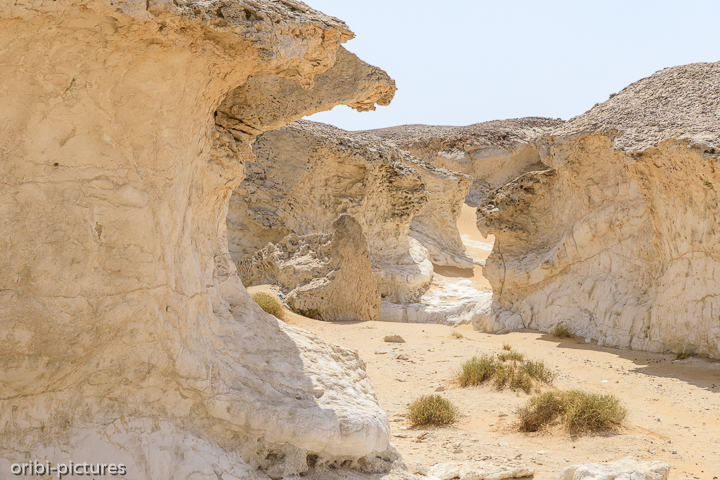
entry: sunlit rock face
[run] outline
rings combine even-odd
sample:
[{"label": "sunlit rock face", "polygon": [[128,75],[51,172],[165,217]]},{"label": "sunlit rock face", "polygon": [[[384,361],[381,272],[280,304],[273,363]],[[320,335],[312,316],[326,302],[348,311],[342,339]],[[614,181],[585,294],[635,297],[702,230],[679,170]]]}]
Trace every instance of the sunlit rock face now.
[{"label": "sunlit rock face", "polygon": [[290,233],[301,235],[328,232],[333,221],[341,214],[349,214],[359,222],[366,240],[380,295],[385,301],[401,303],[416,301],[429,287],[433,271],[432,263],[471,267],[473,262],[465,253],[456,224],[470,179],[465,175],[436,168],[378,140],[315,122],[299,121],[285,127],[262,134],[253,146],[257,159],[249,165],[247,177],[235,191],[231,199],[228,217],[229,246],[231,254],[238,260],[263,248],[270,242],[276,243]]},{"label": "sunlit rock face", "polygon": [[331,224],[330,232],[305,235],[290,234],[275,244],[269,244],[254,254],[244,256],[238,264],[238,272],[245,286],[271,284],[279,286],[284,294],[285,303],[295,311],[310,317],[326,321],[377,321],[380,308],[380,298],[375,277],[372,270],[367,244],[359,223],[350,215],[342,214]]},{"label": "sunlit rock face", "polygon": [[[396,87],[383,71],[363,63],[339,45],[353,35],[342,23],[293,0],[216,1],[102,0],[27,1],[0,0],[0,227],[0,459],[0,471],[10,471],[9,463],[33,460],[126,463],[129,478],[277,478],[306,471],[310,465],[340,464],[370,471],[386,469],[397,458],[389,442],[389,425],[357,355],[283,324],[261,311],[245,292],[228,253],[225,224],[229,196],[243,178],[243,163],[251,158],[254,135],[341,102],[363,111],[389,102]],[[353,71],[352,82],[337,73]]]},{"label": "sunlit rock face", "polygon": [[466,198],[468,202],[478,204],[493,190],[529,171],[536,169],[540,159],[536,146],[532,145],[532,140],[562,124],[563,120],[534,117],[516,119],[500,120],[458,127],[448,126],[408,125],[365,131],[364,133],[376,136],[438,167],[467,174],[473,179]]},{"label": "sunlit rock face", "polygon": [[525,326],[545,330],[564,322],[574,333],[597,340],[599,344],[655,351],[671,351],[685,347],[705,356],[720,357],[720,234],[717,230],[720,146],[720,64],[691,64],[665,69],[628,87],[606,101],[536,141],[544,168],[523,176],[492,193],[478,209],[478,226],[484,234],[493,233],[497,240],[484,272],[494,287],[494,310],[477,325],[491,331]]}]

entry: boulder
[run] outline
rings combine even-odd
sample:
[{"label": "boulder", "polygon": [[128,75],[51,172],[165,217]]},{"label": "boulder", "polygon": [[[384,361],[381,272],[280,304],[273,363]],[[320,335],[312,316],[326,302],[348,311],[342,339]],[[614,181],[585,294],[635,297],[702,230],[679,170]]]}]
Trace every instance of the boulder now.
[{"label": "boulder", "polygon": [[467,267],[473,263],[466,255],[455,224],[469,180],[466,176],[436,168],[396,149],[388,147],[378,140],[315,122],[299,121],[285,127],[262,134],[253,145],[257,160],[248,166],[248,176],[233,193],[227,220],[230,253],[237,260],[283,238],[290,233],[301,235],[327,232],[333,220],[340,214],[349,214],[357,220],[367,241],[371,261],[381,297],[386,301],[401,303],[415,301],[429,288],[433,271],[432,261]]},{"label": "boulder", "polygon": [[0,471],[29,458],[53,461],[126,462],[129,478],[279,478],[304,472],[313,466],[344,465],[367,471],[387,470],[399,457],[390,443],[390,428],[357,354],[277,321],[254,304],[242,285],[228,251],[225,226],[229,196],[239,184],[254,135],[341,102],[363,111],[388,102],[396,88],[386,74],[342,49],[341,44],[353,36],[345,24],[293,0],[64,0],[59,2],[0,0],[0,212],[0,355],[3,373],[0,389]]},{"label": "boulder", "polygon": [[720,186],[720,97],[716,94],[720,76],[720,63],[706,63],[667,68],[626,88],[603,103],[535,141],[543,165],[491,193],[478,208],[478,226],[483,234],[494,234],[497,240],[484,272],[494,289],[493,308],[477,323],[479,329],[495,331],[525,327],[549,331],[558,323],[565,323],[575,335],[595,339],[602,345],[661,352],[689,348],[702,355],[720,358],[720,334],[716,312],[720,310],[720,244],[718,197]]},{"label": "boulder", "polygon": [[534,469],[515,464],[499,465],[483,461],[466,461],[464,462],[450,462],[437,464],[429,468],[427,475],[431,478],[436,478],[440,480],[498,480],[522,478],[534,475]]},{"label": "boulder", "polygon": [[558,476],[558,480],[667,480],[669,474],[670,468],[668,464],[660,461],[650,462],[646,462],[640,461],[632,457],[628,457],[614,462],[583,465],[576,465],[565,468]]},{"label": "boulder", "polygon": [[372,272],[367,245],[359,224],[349,215],[343,214],[331,224],[331,233],[300,236],[292,233],[276,244],[271,244],[254,254],[243,257],[238,264],[238,273],[245,287],[269,283],[281,286],[286,296],[286,303],[294,310],[304,315],[327,321],[366,321],[377,320],[380,306],[377,284]]},{"label": "boulder", "polygon": [[531,140],[563,124],[563,120],[533,117],[525,118],[493,121],[458,127],[448,126],[408,125],[374,130],[363,132],[379,137],[387,142],[411,153],[416,157],[441,168],[464,173],[472,177],[472,184],[467,193],[466,200],[471,203],[478,204],[494,189],[499,187],[528,171],[535,169],[540,160],[537,148]]}]

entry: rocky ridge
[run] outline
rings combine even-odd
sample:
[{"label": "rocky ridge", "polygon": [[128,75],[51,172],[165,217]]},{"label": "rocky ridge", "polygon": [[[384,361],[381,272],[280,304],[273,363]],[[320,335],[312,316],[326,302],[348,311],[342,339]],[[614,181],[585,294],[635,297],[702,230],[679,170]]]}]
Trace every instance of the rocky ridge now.
[{"label": "rocky ridge", "polygon": [[716,313],[720,308],[720,284],[715,273],[720,267],[720,239],[717,233],[720,144],[720,63],[687,65],[665,69],[622,90],[610,99],[535,141],[543,166],[494,191],[478,209],[478,226],[484,234],[492,233],[498,240],[484,270],[495,291],[492,312],[478,323],[479,328],[493,331],[529,327],[546,331],[563,322],[575,333],[604,345],[655,351],[687,351],[720,358],[720,330]]},{"label": "rocky ridge", "polygon": [[387,142],[411,153],[417,157],[439,167],[464,173],[472,177],[473,181],[466,198],[469,202],[479,204],[489,192],[528,171],[532,170],[541,161],[536,148],[532,143],[533,139],[563,124],[563,120],[534,117],[525,118],[493,121],[464,126],[407,125],[367,131],[363,133],[376,136]]},{"label": "rocky ridge", "polygon": [[367,241],[372,265],[381,297],[387,302],[402,303],[416,301],[430,286],[434,262],[465,267],[472,266],[472,259],[466,256],[456,225],[463,199],[470,182],[466,176],[436,168],[413,158],[408,154],[389,147],[375,139],[314,122],[300,121],[260,136],[253,147],[258,160],[248,166],[248,175],[231,197],[227,224],[231,253],[237,260],[260,249],[270,242],[276,243],[291,232],[304,235],[326,231],[337,215],[347,213],[357,220]]}]

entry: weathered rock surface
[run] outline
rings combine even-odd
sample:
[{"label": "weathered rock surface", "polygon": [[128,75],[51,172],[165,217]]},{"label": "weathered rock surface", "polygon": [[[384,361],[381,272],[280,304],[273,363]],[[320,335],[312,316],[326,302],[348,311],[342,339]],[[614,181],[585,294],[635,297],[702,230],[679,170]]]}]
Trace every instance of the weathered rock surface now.
[{"label": "weathered rock surface", "polygon": [[[55,2],[0,0],[0,232],[0,362],[0,456],[5,464],[35,459],[51,461],[128,462],[128,478],[278,478],[304,472],[312,465],[351,465],[366,472],[387,469],[398,457],[390,443],[387,417],[380,407],[358,355],[279,322],[259,309],[244,290],[227,250],[225,223],[229,196],[241,179],[254,134],[341,101],[361,110],[389,101],[395,88],[384,73],[359,61],[339,46],[353,35],[344,24],[292,0],[179,0],[68,0]],[[238,85],[231,97],[213,121],[223,98]]]},{"label": "weathered rock surface", "polygon": [[640,461],[632,457],[628,457],[614,462],[598,464],[576,465],[565,468],[558,477],[558,480],[667,480],[669,474],[670,468],[668,464],[663,462],[646,462]]},{"label": "weathered rock surface", "polygon": [[524,326],[546,331],[563,322],[576,334],[598,340],[598,344],[662,352],[686,347],[706,356],[720,357],[720,243],[718,195],[720,188],[720,98],[717,87],[720,81],[720,63],[687,65],[665,69],[628,87],[606,101],[536,141],[545,169],[525,175],[492,193],[478,209],[478,228],[485,234],[492,233],[498,239],[484,271],[495,292],[492,311],[477,324],[483,330],[513,329]]},{"label": "weathered rock surface", "polygon": [[535,167],[540,161],[536,146],[531,143],[533,139],[563,124],[562,120],[532,117],[526,118],[494,121],[458,127],[446,126],[409,125],[366,131],[365,133],[377,136],[425,161],[429,162],[438,167],[467,174],[474,180],[465,198],[470,202],[479,204],[490,191],[503,185]]},{"label": "weathered rock surface", "polygon": [[428,476],[432,478],[436,478],[440,480],[499,480],[521,478],[532,476],[535,473],[533,469],[518,465],[496,465],[492,463],[483,461],[468,461],[466,462],[451,462],[438,464],[428,469]]},{"label": "weathered rock surface", "polygon": [[372,272],[367,244],[359,224],[349,215],[343,214],[331,224],[331,233],[300,236],[292,233],[276,244],[271,244],[254,254],[243,257],[238,264],[238,273],[245,286],[265,284],[275,284],[283,288],[289,306],[300,313],[327,321],[368,321],[377,320],[380,308],[380,299],[375,278]]},{"label": "weathered rock surface", "polygon": [[438,169],[418,161],[408,154],[387,146],[373,137],[369,138],[327,125],[305,121],[300,121],[260,136],[253,146],[258,160],[248,165],[247,177],[232,195],[227,222],[230,252],[237,259],[261,249],[270,242],[276,243],[291,232],[300,235],[325,232],[339,214],[347,213],[358,221],[366,238],[379,293],[386,301],[403,303],[416,300],[429,288],[433,270],[431,260],[472,267],[472,260],[464,255],[464,248],[455,224],[469,180],[463,175]]}]

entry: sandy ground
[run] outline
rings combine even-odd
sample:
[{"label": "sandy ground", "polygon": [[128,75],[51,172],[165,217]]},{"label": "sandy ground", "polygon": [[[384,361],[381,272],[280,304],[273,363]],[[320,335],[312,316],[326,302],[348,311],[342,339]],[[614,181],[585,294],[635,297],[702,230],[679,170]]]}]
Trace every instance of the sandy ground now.
[{"label": "sandy ground", "polygon": [[[670,479],[720,479],[720,362],[697,358],[676,361],[673,355],[653,354],[600,347],[580,339],[559,340],[531,330],[499,335],[474,332],[468,324],[457,328],[441,325],[386,323],[382,322],[340,323],[319,322],[287,312],[286,322],[313,332],[325,340],[357,351],[366,363],[368,373],[380,401],[390,417],[394,443],[402,453],[407,463],[417,462],[428,467],[440,462],[467,460],[486,460],[505,463],[513,461],[526,464],[536,469],[535,479],[553,479],[567,465],[617,460],[629,455],[645,460],[662,460],[672,465]],[[630,411],[626,425],[617,432],[573,438],[560,428],[537,434],[518,433],[516,411],[529,397],[523,392],[499,391],[491,386],[461,388],[452,380],[461,363],[474,355],[501,351],[504,342],[531,358],[543,360],[559,374],[554,386],[558,388],[576,388],[617,395]],[[412,428],[406,420],[407,404],[422,395],[438,392],[460,408],[463,416],[451,427]],[[464,210],[459,226],[469,242],[468,254],[483,260],[490,251],[481,245],[489,243],[474,228],[474,212],[469,207]],[[400,334],[407,343],[385,343],[382,338],[391,334]],[[480,288],[485,281],[474,273],[469,278]],[[250,291],[265,290],[269,287],[252,287]]]}]

